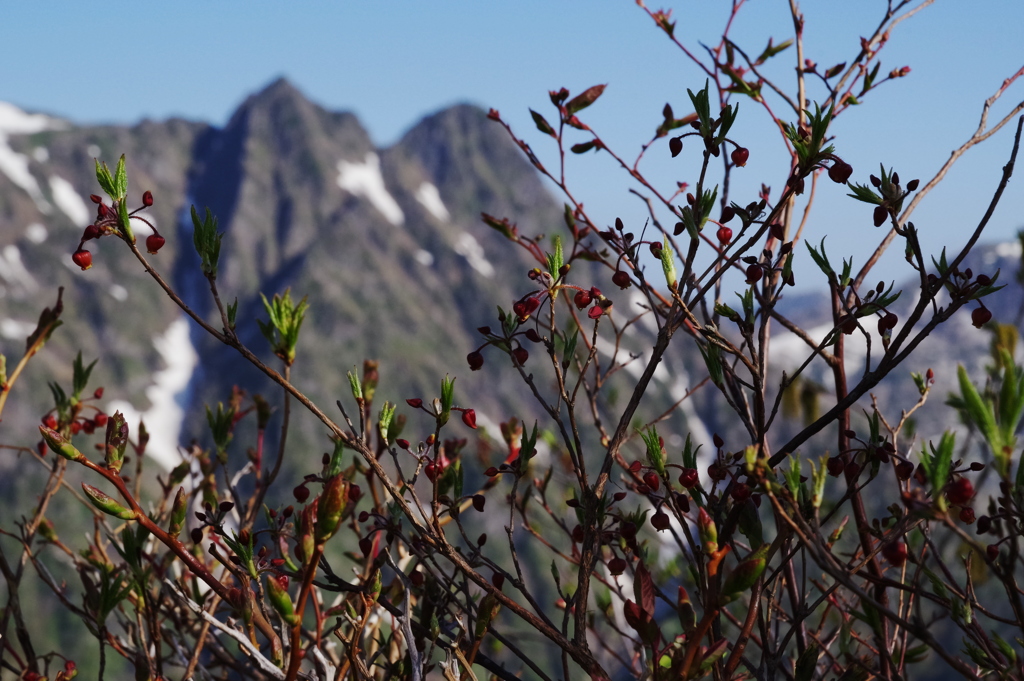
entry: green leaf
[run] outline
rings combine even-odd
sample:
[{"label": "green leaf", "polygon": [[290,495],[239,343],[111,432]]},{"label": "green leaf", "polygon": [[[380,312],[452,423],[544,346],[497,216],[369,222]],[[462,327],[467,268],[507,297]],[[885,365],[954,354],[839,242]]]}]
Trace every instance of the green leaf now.
[{"label": "green leaf", "polygon": [[559,235],[554,235],[553,242],[554,252],[546,254],[547,268],[552,277],[556,279],[560,276],[559,272],[564,264],[564,257],[562,243],[561,239]]},{"label": "green leaf", "polygon": [[212,214],[209,208],[206,208],[204,218],[200,219],[194,204],[191,208],[191,216],[193,224],[193,242],[202,262],[201,267],[204,274],[208,277],[213,278],[217,276],[220,249],[223,233],[217,232],[217,220]]},{"label": "green leaf", "polygon": [[106,163],[102,163],[97,159],[95,159],[95,165],[97,181],[101,188],[113,201],[117,200],[117,191],[115,185],[114,180]]},{"label": "green leaf", "polygon": [[645,431],[638,431],[645,443],[647,456],[649,463],[660,476],[665,477],[665,467],[664,454],[661,445],[659,436],[655,426],[651,426]]},{"label": "green leaf", "polygon": [[117,203],[118,211],[118,225],[122,235],[126,240],[133,244],[136,240],[131,225],[129,212],[126,199],[122,199]]},{"label": "green leaf", "polygon": [[773,40],[769,38],[767,46],[758,58],[755,63],[760,64],[772,57],[788,49],[793,43],[792,39],[787,40],[777,45],[773,45]]},{"label": "green leaf", "polygon": [[127,190],[128,184],[125,163],[125,155],[122,154],[116,167],[113,183],[117,201],[123,201],[127,196]]},{"label": "green leaf", "polygon": [[73,363],[73,392],[72,399],[76,401],[80,398],[82,391],[86,388],[91,373],[98,360],[95,360],[86,367],[83,364],[81,351],[79,351]]},{"label": "green leaf", "polygon": [[674,288],[677,282],[677,275],[674,262],[674,254],[667,235],[665,235],[660,253],[660,260],[667,284],[670,288]]}]

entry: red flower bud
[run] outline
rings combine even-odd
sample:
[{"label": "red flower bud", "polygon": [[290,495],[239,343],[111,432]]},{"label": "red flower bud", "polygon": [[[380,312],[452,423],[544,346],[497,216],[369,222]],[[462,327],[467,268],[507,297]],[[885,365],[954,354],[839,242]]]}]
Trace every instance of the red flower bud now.
[{"label": "red flower bud", "polygon": [[410,445],[409,441],[404,439],[399,439],[395,441],[399,447],[405,450],[409,449]]},{"label": "red flower bud", "polygon": [[651,519],[652,526],[659,532],[669,529],[670,525],[670,519],[668,515],[662,511],[658,511]]},{"label": "red flower bud", "polygon": [[672,158],[674,158],[680,154],[683,148],[682,137],[674,137],[669,139],[669,146]]},{"label": "red flower bud", "polygon": [[954,482],[947,486],[946,493],[947,498],[951,504],[958,506],[963,506],[970,502],[974,495],[974,490],[973,485],[967,478],[959,477]]},{"label": "red flower bud", "polygon": [[95,390],[93,395],[94,399],[98,399],[97,400],[102,398],[104,393],[104,388],[100,387]]},{"label": "red flower bud", "polygon": [[834,477],[838,477],[843,471],[845,467],[845,461],[839,456],[829,458],[826,464],[826,467],[829,474]]},{"label": "red flower bud", "polygon": [[80,248],[75,252],[73,253],[72,258],[73,262],[83,270],[89,270],[92,266],[92,254],[88,251]]},{"label": "red flower bud", "polygon": [[679,477],[679,483],[688,490],[698,484],[699,478],[698,470],[694,468],[684,468]]},{"label": "red flower bud", "polygon": [[499,474],[499,470],[495,467],[492,466],[485,470],[484,474],[488,477],[494,477]]},{"label": "red flower bud", "polygon": [[908,182],[907,187],[907,191],[911,192],[915,191],[918,187],[920,183],[920,179],[915,179]]},{"label": "red flower bud", "polygon": [[102,203],[102,198],[98,195],[94,194],[90,194],[90,199],[93,203],[97,205]]},{"label": "red flower bud", "polygon": [[465,409],[462,414],[462,420],[465,425],[473,429],[477,429],[477,424],[475,410],[471,409]]},{"label": "red flower bud", "polygon": [[296,486],[293,490],[293,495],[299,503],[304,503],[308,499],[310,495],[310,491],[305,485],[305,483]]},{"label": "red flower bud", "polygon": [[612,281],[621,289],[628,289],[632,284],[628,274],[622,270],[618,270],[613,274]]},{"label": "red flower bud", "polygon": [[589,291],[583,290],[579,290],[575,295],[573,299],[574,303],[580,311],[585,308],[591,303],[592,297]]},{"label": "red flower bud", "polygon": [[833,162],[828,171],[829,178],[833,181],[839,184],[846,184],[852,174],[853,170],[852,166],[838,159]]},{"label": "red flower bud", "polygon": [[144,192],[142,199],[143,204],[145,207],[149,207],[153,205],[154,201],[152,192],[148,190]]},{"label": "red flower bud", "polygon": [[610,575],[617,576],[623,574],[627,567],[626,561],[622,558],[616,557],[609,561],[607,565]]},{"label": "red flower bud", "polygon": [[721,226],[717,231],[716,235],[720,243],[725,244],[729,243],[731,241],[733,236],[733,232],[731,228],[725,226]]},{"label": "red flower bud", "polygon": [[474,371],[479,370],[484,364],[483,354],[478,351],[473,351],[467,355],[467,361],[471,370]]},{"label": "red flower bud", "polygon": [[472,497],[472,504],[475,510],[479,512],[483,512],[484,511],[486,499],[483,495],[477,494]]},{"label": "red flower bud", "polygon": [[755,263],[748,266],[746,270],[746,283],[750,284],[754,284],[760,281],[763,277],[764,273],[761,265]]},{"label": "red flower bud", "polygon": [[512,355],[514,360],[517,364],[521,366],[525,364],[529,356],[528,351],[524,348],[520,346],[512,351]]},{"label": "red flower bud", "polygon": [[414,409],[418,409],[422,407],[422,400],[418,398],[411,398],[406,400],[407,404]]},{"label": "red flower bud", "polygon": [[994,544],[989,544],[986,549],[986,556],[990,562],[994,562],[999,556],[999,549],[998,545]]},{"label": "red flower bud", "polygon": [[155,254],[162,248],[165,243],[165,239],[159,234],[152,234],[147,237],[146,242],[147,251],[151,254]]},{"label": "red flower bud", "polygon": [[874,226],[878,227],[885,223],[889,216],[889,211],[885,206],[879,205],[874,209],[873,218]]},{"label": "red flower bud", "polygon": [[601,317],[604,313],[604,309],[598,305],[594,305],[588,312],[588,318],[595,320]]},{"label": "red flower bud", "polygon": [[91,224],[86,227],[83,233],[82,241],[86,241],[98,238],[101,236],[101,232],[99,228]]},{"label": "red flower bud", "polygon": [[975,513],[972,507],[966,506],[961,509],[959,516],[960,520],[966,524],[973,524],[975,521]]},{"label": "red flower bud", "polygon": [[972,311],[971,318],[973,326],[980,329],[991,320],[992,316],[991,311],[984,307],[979,307]]},{"label": "red flower bud", "polygon": [[749,158],[749,150],[743,147],[737,147],[731,154],[732,161],[736,166],[741,167],[745,166]]},{"label": "red flower bud", "polygon": [[660,484],[660,479],[657,473],[653,471],[648,471],[643,477],[644,483],[654,491],[658,491]]},{"label": "red flower bud", "polygon": [[722,211],[721,217],[719,221],[724,224],[730,222],[734,218],[736,214],[735,209],[731,206],[726,206]]},{"label": "red flower bud", "polygon": [[885,545],[881,552],[884,558],[892,565],[896,567],[902,566],[906,561],[908,554],[907,545],[902,541],[894,541]]}]

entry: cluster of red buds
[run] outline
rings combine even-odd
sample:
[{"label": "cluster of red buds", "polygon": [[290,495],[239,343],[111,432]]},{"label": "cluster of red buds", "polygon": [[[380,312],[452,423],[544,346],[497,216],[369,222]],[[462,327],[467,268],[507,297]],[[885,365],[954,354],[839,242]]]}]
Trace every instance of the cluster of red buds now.
[{"label": "cluster of red buds", "polygon": [[592,287],[588,290],[580,288],[574,296],[573,301],[578,310],[582,310],[592,305],[588,313],[588,318],[596,320],[606,313],[612,307],[612,302],[606,297],[601,292],[597,287]]},{"label": "cluster of red buds", "polygon": [[[92,253],[84,248],[86,242],[94,239],[98,239],[106,235],[119,234],[119,214],[117,204],[108,207],[101,196],[92,193],[89,198],[97,207],[97,215],[94,223],[87,226],[84,231],[78,247],[72,255],[73,262],[84,271],[92,267]],[[129,213],[129,218],[138,219],[149,226],[154,231],[146,240],[147,251],[151,254],[155,254],[165,245],[165,239],[159,233],[153,224],[137,214],[141,211],[152,206],[154,201],[152,192],[147,190],[142,195],[142,206]]]}]

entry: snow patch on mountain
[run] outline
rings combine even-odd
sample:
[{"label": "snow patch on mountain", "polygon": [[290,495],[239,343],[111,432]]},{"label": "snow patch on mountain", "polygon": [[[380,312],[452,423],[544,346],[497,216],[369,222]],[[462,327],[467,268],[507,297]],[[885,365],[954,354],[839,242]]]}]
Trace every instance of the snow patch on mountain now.
[{"label": "snow patch on mountain", "polygon": [[32,243],[39,244],[45,242],[48,236],[48,232],[45,226],[39,223],[32,223],[27,226],[25,230],[25,238]]},{"label": "snow patch on mountain", "polygon": [[414,255],[414,259],[420,264],[426,267],[431,266],[434,262],[434,255],[425,249],[419,249]]},{"label": "snow patch on mountain", "polygon": [[48,214],[52,211],[52,207],[44,197],[36,179],[29,171],[29,160],[27,156],[13,151],[9,144],[9,135],[32,134],[50,129],[60,129],[67,126],[63,122],[42,114],[29,114],[8,102],[0,102],[0,171],[14,183],[28,193],[41,213]]},{"label": "snow patch on mountain", "polygon": [[337,165],[339,175],[337,179],[338,186],[347,192],[366,199],[392,224],[397,226],[404,223],[404,213],[396,201],[386,189],[380,169],[380,158],[375,152],[368,152],[363,163],[357,163],[345,160],[340,160]]},{"label": "snow patch on mountain", "polygon": [[450,214],[440,196],[438,188],[430,182],[424,182],[417,190],[415,194],[417,201],[427,209],[434,217],[443,222],[447,222],[450,218]]},{"label": "snow patch on mountain", "polygon": [[31,335],[36,330],[36,324],[7,318],[0,321],[0,335],[10,340],[19,340],[23,341]]},{"label": "snow patch on mountain", "polygon": [[108,404],[108,412],[120,411],[124,415],[131,434],[137,434],[140,420],[144,422],[151,437],[145,453],[165,470],[169,471],[183,460],[177,448],[185,413],[177,398],[188,385],[199,358],[191,342],[187,317],[180,317],[173,322],[162,335],[154,338],[153,343],[167,367],[153,374],[153,384],[145,390],[150,404],[150,408],[142,412],[126,401],[113,401]]},{"label": "snow patch on mountain", "polygon": [[10,244],[0,250],[0,278],[16,289],[20,289],[28,293],[38,290],[38,284],[23,264],[20,251],[16,245]]},{"label": "snow patch on mountain", "polygon": [[463,232],[457,239],[453,248],[455,252],[465,258],[470,266],[480,274],[485,277],[490,278],[494,276],[495,272],[494,266],[487,260],[482,246],[473,236],[468,233]]},{"label": "snow patch on mountain", "polygon": [[62,177],[54,175],[49,178],[49,182],[53,199],[59,209],[69,217],[76,226],[84,227],[90,223],[90,212],[85,202],[70,183]]}]

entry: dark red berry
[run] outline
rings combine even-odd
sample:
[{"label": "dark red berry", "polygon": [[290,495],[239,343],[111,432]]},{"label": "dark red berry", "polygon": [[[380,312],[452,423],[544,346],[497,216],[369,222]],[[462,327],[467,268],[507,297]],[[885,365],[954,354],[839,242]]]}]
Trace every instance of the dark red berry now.
[{"label": "dark red berry", "polygon": [[878,324],[879,333],[883,333],[894,328],[898,322],[898,317],[894,313],[890,312],[879,319]]},{"label": "dark red berry", "polygon": [[147,237],[146,242],[147,251],[151,254],[155,254],[162,248],[165,243],[165,239],[159,234],[153,234]]},{"label": "dark red berry", "polygon": [[907,545],[902,541],[892,541],[883,548],[881,553],[888,563],[896,567],[902,566],[906,561],[908,554]]},{"label": "dark red berry", "polygon": [[974,491],[973,484],[966,478],[960,477],[948,486],[946,492],[947,499],[954,505],[959,506],[963,506],[970,502],[974,495]]},{"label": "dark red berry", "polygon": [[151,191],[148,190],[144,192],[142,199],[143,205],[146,207],[151,207],[154,202],[153,195]]},{"label": "dark red berry", "polygon": [[741,167],[745,166],[749,158],[749,150],[743,147],[737,147],[731,154],[732,161],[736,166]]},{"label": "dark red berry", "polygon": [[688,489],[694,487],[699,482],[699,475],[697,469],[693,468],[683,468],[679,478],[679,483],[684,487]]},{"label": "dark red berry", "polygon": [[908,461],[904,461],[896,465],[896,471],[897,477],[901,480],[909,480],[914,471],[914,464]]},{"label": "dark red berry", "polygon": [[671,155],[674,159],[683,149],[683,145],[681,137],[674,137],[669,139],[669,144]]},{"label": "dark red berry", "polygon": [[732,229],[723,225],[717,231],[716,235],[718,239],[721,244],[726,244],[732,241],[733,233]]},{"label": "dark red berry", "polygon": [[843,184],[847,183],[853,171],[852,166],[844,162],[837,159],[828,170],[829,178],[836,183]]},{"label": "dark red berry", "polygon": [[763,278],[764,272],[762,266],[756,263],[748,266],[746,270],[746,283],[750,284],[754,284],[758,282]]},{"label": "dark red berry", "polygon": [[590,305],[592,297],[589,291],[581,290],[574,295],[573,301],[577,308],[581,310]]},{"label": "dark red berry", "polygon": [[310,495],[310,491],[305,485],[305,483],[296,486],[293,490],[293,495],[299,503],[304,503],[308,499]]},{"label": "dark red berry", "polygon": [[843,471],[845,467],[845,463],[841,457],[832,457],[827,460],[826,467],[829,474],[834,477],[838,477]]},{"label": "dark red berry", "polygon": [[80,248],[75,252],[73,253],[72,258],[73,262],[83,270],[89,270],[92,266],[92,257],[91,252]]},{"label": "dark red berry", "polygon": [[659,532],[669,529],[670,525],[670,520],[669,515],[660,510],[651,517],[652,526]]},{"label": "dark red berry", "polygon": [[874,209],[873,218],[874,226],[878,227],[885,223],[889,216],[889,211],[885,206],[879,205]]},{"label": "dark red berry", "polygon": [[424,466],[424,472],[429,481],[434,482],[438,476],[439,472],[439,468],[436,463],[430,462]]},{"label": "dark red berry", "polygon": [[972,311],[971,317],[972,323],[975,328],[981,328],[992,319],[992,315],[991,311],[984,307],[979,307]]},{"label": "dark red berry", "polygon": [[609,561],[607,565],[610,575],[617,576],[623,574],[627,567],[626,561],[621,558],[617,557]]},{"label": "dark red berry", "polygon": [[475,371],[480,369],[484,363],[483,355],[478,351],[473,351],[467,355],[467,361],[471,370]]},{"label": "dark red berry", "polygon": [[750,486],[744,483],[739,483],[733,486],[731,494],[734,500],[738,502],[744,501],[750,497],[752,493]]}]

